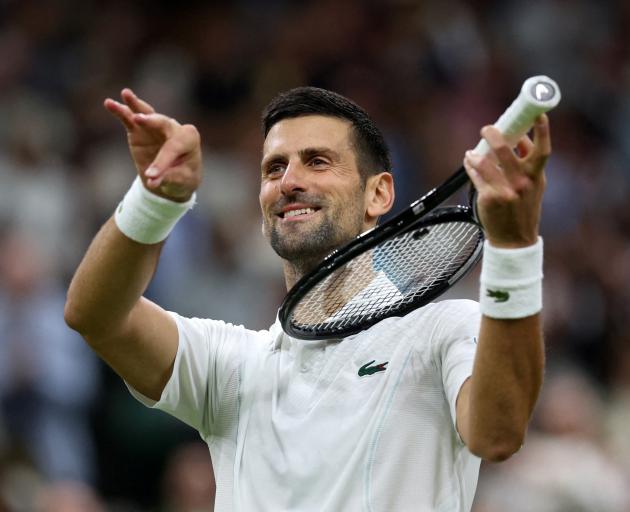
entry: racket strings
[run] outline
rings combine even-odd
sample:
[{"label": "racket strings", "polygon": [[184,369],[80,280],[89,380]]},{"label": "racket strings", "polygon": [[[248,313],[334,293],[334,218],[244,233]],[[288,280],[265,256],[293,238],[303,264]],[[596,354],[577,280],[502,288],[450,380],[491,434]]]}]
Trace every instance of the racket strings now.
[{"label": "racket strings", "polygon": [[451,279],[473,256],[481,240],[480,228],[473,223],[463,222],[447,222],[413,229],[387,240],[351,260],[315,286],[304,296],[292,313],[291,323],[297,328],[307,330],[329,331],[333,334],[351,324],[364,323],[394,315],[408,305],[416,302]]}]

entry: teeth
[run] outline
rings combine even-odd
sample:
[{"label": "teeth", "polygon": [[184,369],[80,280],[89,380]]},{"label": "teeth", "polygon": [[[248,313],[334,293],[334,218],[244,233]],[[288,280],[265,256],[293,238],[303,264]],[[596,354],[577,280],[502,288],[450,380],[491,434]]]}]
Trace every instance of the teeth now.
[{"label": "teeth", "polygon": [[284,217],[288,218],[311,213],[313,213],[316,211],[312,208],[304,208],[302,209],[292,210],[285,212]]}]

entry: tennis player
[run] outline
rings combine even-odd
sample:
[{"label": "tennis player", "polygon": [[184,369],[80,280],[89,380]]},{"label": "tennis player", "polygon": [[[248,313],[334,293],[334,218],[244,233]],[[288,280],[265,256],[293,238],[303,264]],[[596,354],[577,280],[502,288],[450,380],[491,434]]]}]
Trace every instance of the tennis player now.
[{"label": "tennis player", "polygon": [[[497,130],[487,125],[481,132],[493,151],[485,157],[467,152],[463,162],[478,192],[478,208],[487,236],[482,272],[480,301],[450,300],[427,305],[400,318],[389,318],[345,340],[299,341],[285,335],[277,320],[269,330],[256,331],[215,320],[183,318],[142,297],[156,267],[162,245],[178,219],[193,207],[201,176],[200,138],[196,129],[159,113],[127,88],[120,102],[107,98],[104,106],[123,123],[138,176],[112,217],[95,236],[69,288],[65,319],[124,380],[133,395],[145,405],[166,411],[197,429],[209,447],[217,479],[216,509],[220,511],[470,511],[476,485],[480,460],[502,461],[520,449],[541,384],[544,361],[540,321],[542,266],[542,242],[537,231],[545,179],[543,168],[551,149],[547,117],[536,119],[533,141],[522,137],[515,152]],[[264,233],[283,262],[287,289],[334,249],[369,228],[393,206],[394,190],[389,153],[381,134],[363,109],[336,93],[314,88],[298,88],[277,96],[265,110],[260,197]]]}]

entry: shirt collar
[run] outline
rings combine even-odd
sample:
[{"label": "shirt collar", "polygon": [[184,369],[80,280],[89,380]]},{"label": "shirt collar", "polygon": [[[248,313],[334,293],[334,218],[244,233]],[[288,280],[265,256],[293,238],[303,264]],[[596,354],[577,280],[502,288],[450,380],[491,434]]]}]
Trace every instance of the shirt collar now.
[{"label": "shirt collar", "polygon": [[283,339],[286,335],[283,330],[277,313],[275,323],[270,327],[269,331],[272,343],[273,349],[276,350],[280,349]]}]

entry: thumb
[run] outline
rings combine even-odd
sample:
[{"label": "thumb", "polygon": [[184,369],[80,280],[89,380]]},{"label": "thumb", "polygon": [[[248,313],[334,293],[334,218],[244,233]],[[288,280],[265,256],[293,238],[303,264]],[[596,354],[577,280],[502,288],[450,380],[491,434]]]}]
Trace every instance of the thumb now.
[{"label": "thumb", "polygon": [[153,161],[145,172],[147,183],[150,187],[155,187],[159,186],[169,170],[185,161],[187,156],[193,153],[199,146],[199,135],[195,127],[191,125],[177,125],[172,134],[164,143]]},{"label": "thumb", "polygon": [[160,185],[167,171],[172,167],[176,165],[183,155],[181,145],[173,139],[168,139],[162,146],[154,160],[146,170],[145,173],[149,187],[156,187]]}]

